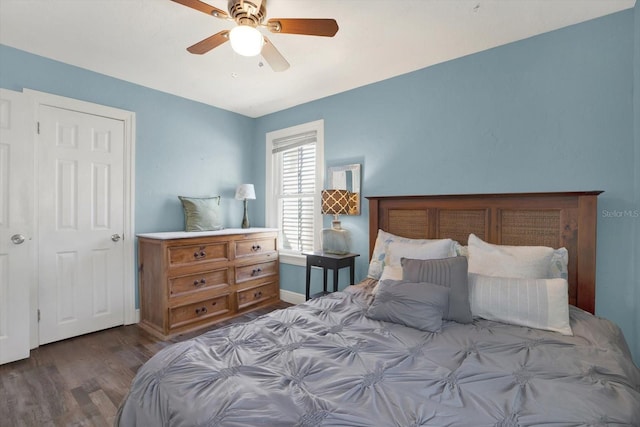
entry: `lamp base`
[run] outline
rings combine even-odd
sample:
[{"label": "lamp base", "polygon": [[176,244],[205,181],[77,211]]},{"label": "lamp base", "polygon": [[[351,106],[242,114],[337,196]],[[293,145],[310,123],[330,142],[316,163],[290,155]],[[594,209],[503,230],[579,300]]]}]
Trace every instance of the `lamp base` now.
[{"label": "lamp base", "polygon": [[250,228],[250,223],[248,217],[248,204],[247,199],[244,199],[244,213],[241,228],[245,229],[246,228]]},{"label": "lamp base", "polygon": [[344,229],[326,228],[322,230],[322,250],[327,253],[338,254],[345,254],[349,253],[350,233]]}]

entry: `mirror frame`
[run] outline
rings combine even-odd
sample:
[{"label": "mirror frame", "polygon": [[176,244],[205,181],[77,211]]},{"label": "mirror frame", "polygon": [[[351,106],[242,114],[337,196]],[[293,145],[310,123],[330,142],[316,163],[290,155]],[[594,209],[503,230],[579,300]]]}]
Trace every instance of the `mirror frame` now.
[{"label": "mirror frame", "polygon": [[351,198],[349,204],[349,215],[360,215],[361,211],[360,209],[361,177],[361,164],[349,164],[351,165],[328,167],[328,189],[343,189],[350,190],[347,188],[337,188],[335,182],[337,180],[338,174],[345,174],[348,172],[352,172],[352,181]]}]

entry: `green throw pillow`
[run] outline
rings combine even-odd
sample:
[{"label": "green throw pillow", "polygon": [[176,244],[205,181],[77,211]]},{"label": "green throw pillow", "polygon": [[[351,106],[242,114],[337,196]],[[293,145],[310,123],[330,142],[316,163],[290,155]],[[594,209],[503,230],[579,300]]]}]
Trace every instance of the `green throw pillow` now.
[{"label": "green throw pillow", "polygon": [[185,217],[185,231],[202,231],[219,230],[223,228],[219,206],[220,204],[220,196],[204,198],[197,198],[178,196],[182,204]]}]

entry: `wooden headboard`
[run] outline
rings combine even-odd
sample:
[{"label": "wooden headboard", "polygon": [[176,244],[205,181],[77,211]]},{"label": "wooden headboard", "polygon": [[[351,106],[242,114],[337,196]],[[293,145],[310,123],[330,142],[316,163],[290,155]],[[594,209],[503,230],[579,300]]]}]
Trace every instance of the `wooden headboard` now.
[{"label": "wooden headboard", "polygon": [[565,247],[569,254],[568,274],[569,290],[569,303],[594,314],[595,299],[597,197],[602,191],[584,192],[491,194],[469,195],[369,197],[369,256],[373,251],[378,229],[409,238],[451,238],[466,246],[469,233],[473,233],[485,241],[496,244],[546,246],[556,248]]}]

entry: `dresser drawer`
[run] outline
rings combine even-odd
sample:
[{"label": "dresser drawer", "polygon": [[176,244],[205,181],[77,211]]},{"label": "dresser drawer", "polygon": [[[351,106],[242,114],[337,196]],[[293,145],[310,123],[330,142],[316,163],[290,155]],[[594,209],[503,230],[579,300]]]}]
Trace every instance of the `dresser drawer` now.
[{"label": "dresser drawer", "polygon": [[235,267],[235,283],[241,283],[247,281],[274,275],[278,274],[278,264],[276,260],[242,266]]},{"label": "dresser drawer", "polygon": [[198,245],[168,247],[169,257],[169,266],[172,267],[188,265],[214,261],[225,261],[229,259],[229,242],[217,242]]},{"label": "dresser drawer", "polygon": [[277,240],[277,229],[249,229],[225,230],[202,233],[170,232],[138,234],[138,259],[140,310],[140,327],[159,338],[164,339],[203,328],[276,302],[279,298],[279,282]]},{"label": "dresser drawer", "polygon": [[270,282],[236,292],[237,298],[238,309],[243,309],[267,300],[274,298],[278,295],[279,288],[277,282]]},{"label": "dresser drawer", "polygon": [[236,241],[235,253],[237,258],[259,255],[267,253],[272,253],[276,251],[276,237],[267,237],[263,238],[240,240]]},{"label": "dresser drawer", "polygon": [[201,320],[208,319],[228,313],[230,310],[230,294],[226,294],[211,298],[198,302],[176,307],[170,308],[169,319],[171,329],[177,328],[190,323],[196,322]]},{"label": "dresser drawer", "polygon": [[206,290],[211,291],[215,289],[222,291],[227,290],[230,286],[230,278],[232,273],[231,268],[223,268],[221,269],[201,272],[201,273],[177,277],[169,279],[169,285],[170,297],[175,297],[187,293]]}]

